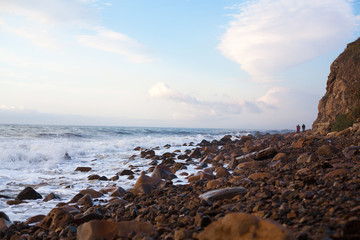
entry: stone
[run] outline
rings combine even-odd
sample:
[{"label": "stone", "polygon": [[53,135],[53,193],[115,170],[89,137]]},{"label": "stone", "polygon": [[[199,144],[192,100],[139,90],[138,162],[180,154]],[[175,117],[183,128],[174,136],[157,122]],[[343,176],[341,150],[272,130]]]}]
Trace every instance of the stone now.
[{"label": "stone", "polygon": [[92,170],[92,168],[90,167],[78,167],[74,170],[77,171],[84,172],[88,172]]},{"label": "stone", "polygon": [[99,180],[100,178],[100,176],[96,174],[92,174],[94,175],[89,175],[88,178],[88,180]]},{"label": "stone", "polygon": [[52,192],[53,193],[48,194],[43,200],[44,202],[48,202],[48,201],[56,199],[61,199],[59,198],[61,197],[56,194]]},{"label": "stone", "polygon": [[310,154],[311,153],[304,153],[300,155],[297,159],[297,161],[296,159],[297,164],[302,164],[306,163],[309,158]]},{"label": "stone", "polygon": [[351,146],[346,148],[342,151],[343,155],[347,158],[350,159],[354,156],[359,154],[360,152],[360,146]]},{"label": "stone", "polygon": [[81,193],[79,193],[75,195],[68,203],[75,203],[81,198],[85,195]]},{"label": "stone", "polygon": [[219,167],[215,169],[216,174],[216,178],[230,177],[229,176],[231,175],[228,170],[223,167]]},{"label": "stone", "polygon": [[168,180],[172,180],[173,179],[177,177],[171,172],[171,171],[169,167],[162,165],[157,165],[151,175],[151,177],[156,178]]},{"label": "stone", "polygon": [[39,215],[38,215],[31,217],[26,220],[25,224],[32,224],[37,223],[44,219],[46,216],[41,214]]},{"label": "stone", "polygon": [[92,189],[83,189],[85,190],[81,190],[80,193],[84,195],[88,194],[93,198],[99,198],[103,196],[104,195],[100,192]]},{"label": "stone", "polygon": [[317,151],[316,152],[319,156],[328,157],[332,155],[332,150],[330,146],[328,145],[324,145],[320,147],[319,147]]},{"label": "stone", "polygon": [[112,197],[121,197],[125,195],[127,191],[124,189],[120,187],[117,188],[117,189],[113,191],[110,195]]},{"label": "stone", "polygon": [[207,226],[197,237],[200,240],[241,240],[275,240],[295,240],[294,236],[285,228],[279,224],[270,220],[266,220],[249,214],[243,213],[233,213],[225,215],[225,217],[214,222]]},{"label": "stone", "polygon": [[268,173],[264,172],[259,172],[251,174],[248,178],[254,181],[263,180],[266,178],[270,178],[272,176]]},{"label": "stone", "polygon": [[19,200],[10,200],[6,202],[8,205],[17,205],[25,203],[29,203],[27,201]]},{"label": "stone", "polygon": [[78,227],[77,232],[77,239],[82,240],[110,239],[123,238],[127,238],[131,234],[135,233],[136,234],[140,233],[149,236],[154,236],[158,233],[151,223],[146,222],[128,221],[117,222],[102,220],[93,220],[83,224]]},{"label": "stone", "polygon": [[345,223],[345,224],[342,231],[343,239],[360,239],[360,220],[350,220]]},{"label": "stone", "polygon": [[277,153],[272,160],[274,162],[278,161],[285,162],[287,161],[287,155],[284,153]]},{"label": "stone", "polygon": [[101,214],[94,212],[90,212],[92,213],[85,214],[82,216],[73,220],[72,223],[76,225],[80,225],[87,222],[94,220],[102,220],[104,218]]},{"label": "stone", "polygon": [[31,187],[27,187],[19,193],[16,198],[16,200],[29,200],[42,199],[42,196]]},{"label": "stone", "polygon": [[123,170],[117,173],[117,175],[123,176],[126,175],[132,175],[135,173],[133,171],[126,169],[124,170]]},{"label": "stone", "polygon": [[277,154],[277,152],[274,148],[270,147],[267,148],[262,150],[256,153],[255,157],[254,155],[254,160],[262,160],[272,158]]},{"label": "stone", "polygon": [[85,195],[77,201],[78,206],[79,205],[82,205],[88,207],[90,207],[94,205],[94,203],[91,196],[89,195],[91,194],[87,194]]},{"label": "stone", "polygon": [[199,148],[195,148],[189,155],[189,157],[194,158],[201,158],[202,156],[202,154]]},{"label": "stone", "polygon": [[297,140],[298,141],[293,142],[292,147],[295,148],[302,148],[306,139],[304,138],[306,137],[302,137]]},{"label": "stone", "polygon": [[4,212],[0,211],[0,232],[9,228],[12,225],[12,221],[11,223],[10,219]]},{"label": "stone", "polygon": [[62,208],[55,208],[50,211],[46,217],[42,219],[38,226],[46,230],[55,230],[61,227],[63,227],[67,225],[72,222],[73,218],[73,215],[69,212]]},{"label": "stone", "polygon": [[337,176],[349,174],[349,171],[346,169],[338,169],[334,170],[330,172],[324,176],[324,179],[330,179]]},{"label": "stone", "polygon": [[222,185],[222,181],[220,179],[217,179],[213,180],[209,180],[206,185],[207,190],[208,189],[212,189],[218,187]]},{"label": "stone", "polygon": [[245,188],[241,187],[234,187],[230,188],[226,188],[215,190],[209,191],[200,195],[199,198],[206,201],[213,201],[226,199],[230,199],[238,195],[244,195],[248,192],[247,191]]},{"label": "stone", "polygon": [[134,183],[133,192],[136,194],[146,194],[150,193],[153,189],[156,189],[158,185],[162,182],[162,180],[158,178],[150,177],[144,174],[142,174],[137,180],[135,184]]}]

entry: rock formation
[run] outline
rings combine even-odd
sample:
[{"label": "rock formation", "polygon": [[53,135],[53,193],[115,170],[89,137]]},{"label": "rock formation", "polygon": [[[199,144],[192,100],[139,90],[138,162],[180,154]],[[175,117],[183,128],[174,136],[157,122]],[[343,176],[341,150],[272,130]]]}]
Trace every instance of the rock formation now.
[{"label": "rock formation", "polygon": [[327,81],[326,92],[325,94],[319,102],[318,109],[318,114],[317,118],[313,124],[313,130],[320,131],[339,130],[351,126],[355,120],[356,121],[359,116],[360,102],[360,38],[355,41],[347,45],[347,47],[332,64],[330,69],[330,73]]}]

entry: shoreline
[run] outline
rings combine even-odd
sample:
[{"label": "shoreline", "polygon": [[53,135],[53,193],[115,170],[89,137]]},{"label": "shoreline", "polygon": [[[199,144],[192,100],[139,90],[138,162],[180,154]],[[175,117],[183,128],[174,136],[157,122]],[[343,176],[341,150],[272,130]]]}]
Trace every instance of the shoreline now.
[{"label": "shoreline", "polygon": [[[38,216],[31,225],[21,222],[17,222],[10,226],[10,222],[0,215],[0,237],[5,240],[14,237],[29,236],[33,239],[76,239],[84,226],[91,229],[104,224],[112,228],[120,228],[113,223],[126,222],[132,230],[126,237],[119,229],[116,234],[124,239],[142,239],[141,236],[147,236],[151,239],[183,239],[202,238],[202,233],[215,228],[215,224],[231,213],[245,213],[260,219],[269,219],[275,222],[295,239],[321,239],[328,237],[335,239],[360,236],[359,232],[350,232],[349,226],[360,226],[360,169],[360,146],[360,129],[353,128],[325,136],[313,134],[311,130],[301,133],[291,133],[269,135],[245,136],[232,140],[227,136],[211,142],[203,141],[192,151],[180,155],[178,151],[168,152],[158,156],[149,149],[140,151],[143,158],[153,160],[153,165],[137,179],[133,189],[128,191],[118,188],[84,192],[68,203],[59,204],[46,216]],[[188,177],[188,185],[174,185],[177,175],[186,176],[186,168],[190,165],[196,165],[198,173]],[[204,197],[204,193],[215,190],[226,189],[233,191],[235,187],[239,192],[223,193],[216,197]],[[112,195],[111,199],[101,204],[96,200],[99,193]],[[147,222],[149,231],[138,229],[140,222]],[[58,219],[59,215],[64,221],[60,223]],[[109,233],[102,232],[103,236]]]}]

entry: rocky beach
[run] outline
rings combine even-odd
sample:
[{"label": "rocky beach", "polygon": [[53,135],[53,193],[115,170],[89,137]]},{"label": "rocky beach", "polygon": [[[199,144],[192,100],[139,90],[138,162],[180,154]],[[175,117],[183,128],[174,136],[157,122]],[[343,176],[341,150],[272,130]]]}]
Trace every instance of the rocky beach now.
[{"label": "rocky beach", "polygon": [[[200,142],[196,148],[184,154],[175,151],[157,155],[150,149],[136,148],[140,156],[152,160],[147,171],[142,172],[132,189],[125,190],[119,187],[97,190],[83,189],[68,202],[61,202],[46,215],[35,216],[24,222],[13,222],[2,212],[0,216],[0,239],[201,239],[360,239],[360,163],[360,127],[355,125],[340,132],[333,132],[326,135],[317,134],[310,130],[300,133],[253,135],[239,137],[227,136],[217,140]],[[52,201],[57,195],[40,196],[33,188],[27,188],[13,200],[8,200],[8,204],[16,204],[33,199],[44,197],[44,201]],[[188,174],[186,170],[189,165],[195,165],[198,173],[187,176],[188,184],[176,185],[177,176]],[[119,175],[127,175],[131,178],[134,169],[123,170]],[[89,171],[85,166],[79,166],[78,171]],[[100,200],[103,195],[111,196],[110,200]]]},{"label": "rocky beach", "polygon": [[[105,176],[88,165],[80,165],[83,161],[66,176],[75,175],[79,172],[86,174],[89,181],[113,183],[97,190],[87,186],[75,193],[70,201],[64,201],[54,192],[49,191],[43,196],[36,190],[42,185],[27,186],[13,198],[5,195],[0,196],[10,206],[26,205],[34,201],[56,201],[56,207],[46,214],[35,214],[25,221],[13,221],[4,211],[0,212],[0,239],[77,239],[81,240],[100,239],[196,239],[203,240],[207,239],[306,240],[360,240],[360,96],[359,92],[360,80],[360,39],[354,42],[349,44],[345,50],[332,64],[325,95],[319,102],[319,114],[310,131],[273,134],[260,134],[225,135],[218,139],[206,140],[174,146],[167,144],[162,147],[153,146],[145,147],[141,143],[133,150],[135,154],[129,157],[127,164],[110,169],[112,176]],[[117,182],[121,177],[135,182],[130,188],[124,189]],[[71,154],[66,153],[63,159],[71,161]],[[59,186],[59,188],[71,188],[76,182],[69,185]],[[134,158],[141,165],[131,164]],[[101,162],[102,156],[91,163]],[[78,159],[84,154],[81,150]],[[167,139],[174,138],[179,132]]]}]

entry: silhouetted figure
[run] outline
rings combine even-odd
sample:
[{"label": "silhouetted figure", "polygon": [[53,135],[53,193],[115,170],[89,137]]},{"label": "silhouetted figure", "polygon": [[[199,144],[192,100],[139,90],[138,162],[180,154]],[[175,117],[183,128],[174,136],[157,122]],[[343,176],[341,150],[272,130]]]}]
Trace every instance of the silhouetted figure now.
[{"label": "silhouetted figure", "polygon": [[304,133],[305,129],[305,124],[303,124],[302,126],[302,130]]},{"label": "silhouetted figure", "polygon": [[297,125],[296,128],[297,133],[301,132],[300,131],[300,125]]}]

